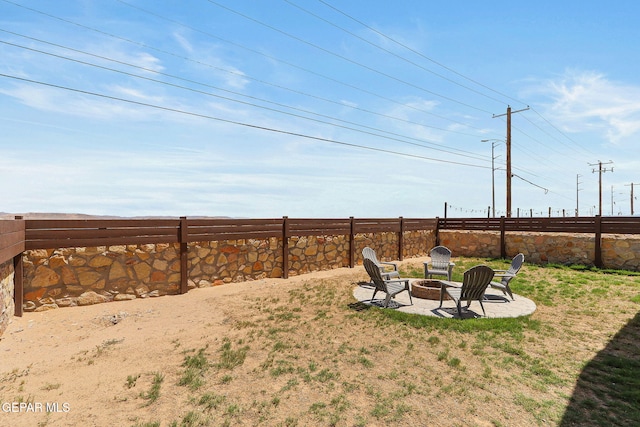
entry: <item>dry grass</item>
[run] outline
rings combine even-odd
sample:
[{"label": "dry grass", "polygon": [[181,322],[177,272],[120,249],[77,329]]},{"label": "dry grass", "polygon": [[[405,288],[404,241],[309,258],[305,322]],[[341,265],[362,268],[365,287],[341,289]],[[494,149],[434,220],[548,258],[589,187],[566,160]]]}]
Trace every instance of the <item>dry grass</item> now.
[{"label": "dry grass", "polygon": [[[0,399],[11,402],[19,399],[72,401],[72,422],[97,425],[168,426],[425,426],[638,425],[640,418],[640,364],[637,359],[640,342],[640,276],[622,272],[603,272],[555,267],[542,268],[526,264],[518,278],[512,281],[514,291],[535,300],[539,308],[532,316],[518,319],[439,319],[372,308],[354,302],[352,292],[356,282],[366,276],[361,268],[322,278],[300,278],[295,284],[279,285],[264,292],[240,293],[216,306],[224,314],[221,322],[184,325],[179,334],[169,334],[153,343],[159,359],[147,366],[121,343],[111,339],[108,351],[89,353],[80,364],[87,369],[122,366],[109,372],[102,381],[119,384],[113,398],[100,403],[98,415],[73,413],[74,399],[92,399],[75,395],[67,380],[45,376],[36,380],[29,374],[0,370]],[[467,267],[483,261],[504,269],[506,262],[475,259],[456,259],[458,275]],[[403,263],[403,275],[419,275],[423,266],[414,259]],[[56,414],[40,415],[40,425],[66,425]],[[21,425],[19,414],[10,414],[12,425]],[[48,388],[36,384],[56,384]]]}]

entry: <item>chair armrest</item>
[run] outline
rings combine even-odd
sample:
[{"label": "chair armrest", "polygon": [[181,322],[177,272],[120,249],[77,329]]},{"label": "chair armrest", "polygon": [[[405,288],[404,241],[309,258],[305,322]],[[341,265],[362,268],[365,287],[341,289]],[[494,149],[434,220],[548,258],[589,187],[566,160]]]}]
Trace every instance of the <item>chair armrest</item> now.
[{"label": "chair armrest", "polygon": [[393,279],[391,280],[385,280],[386,283],[405,283],[408,285],[410,281],[410,279]]},{"label": "chair armrest", "polygon": [[462,283],[458,282],[441,280],[439,282],[446,287],[449,287],[458,288],[462,287]]},{"label": "chair armrest", "polygon": [[398,266],[397,263],[391,262],[378,262],[381,264],[385,265],[389,265],[393,266],[394,270],[396,271],[398,270]]},{"label": "chair armrest", "polygon": [[516,277],[516,274],[508,273],[505,271],[501,271],[503,272],[494,272],[494,277]]}]

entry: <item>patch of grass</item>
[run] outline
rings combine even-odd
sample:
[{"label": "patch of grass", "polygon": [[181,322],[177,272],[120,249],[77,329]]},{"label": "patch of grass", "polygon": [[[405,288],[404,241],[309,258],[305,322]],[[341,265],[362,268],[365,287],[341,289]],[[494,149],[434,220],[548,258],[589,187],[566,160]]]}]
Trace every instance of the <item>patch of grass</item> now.
[{"label": "patch of grass", "polygon": [[198,405],[203,406],[207,410],[217,409],[225,402],[226,398],[225,396],[218,395],[212,392],[209,392],[202,395],[198,401],[197,400]]},{"label": "patch of grass", "polygon": [[210,366],[205,354],[206,347],[198,350],[198,352],[194,355],[187,355],[182,365],[185,369],[177,385],[188,386],[190,389],[195,390],[201,387],[204,383],[204,374]]},{"label": "patch of grass", "polygon": [[222,369],[232,369],[243,364],[247,355],[250,346],[245,346],[235,349],[232,348],[231,341],[227,338],[225,338],[223,344],[220,349],[220,362],[215,366]]},{"label": "patch of grass", "polygon": [[137,423],[133,426],[136,427],[160,427],[161,425],[162,424],[158,421],[153,421],[151,422]]},{"label": "patch of grass", "polygon": [[111,347],[124,341],[124,339],[112,339],[104,341],[101,345],[97,346],[96,347],[95,356],[99,356],[110,347]]},{"label": "patch of grass", "polygon": [[60,383],[53,384],[49,383],[48,383],[40,389],[47,391],[58,389],[59,389],[61,385]]},{"label": "patch of grass", "polygon": [[527,412],[531,414],[538,422],[543,423],[550,419],[552,416],[552,408],[554,405],[554,401],[550,400],[544,400],[540,401],[526,396],[521,393],[519,393],[514,396],[514,403],[522,407]]},{"label": "patch of grass", "polygon": [[179,425],[181,427],[201,427],[210,425],[210,421],[207,417],[200,413],[195,411],[190,411],[184,415]]},{"label": "patch of grass", "polygon": [[129,375],[127,378],[126,387],[130,389],[136,385],[136,383],[140,376],[140,374],[136,375]]},{"label": "patch of grass", "polygon": [[150,389],[146,392],[142,392],[140,395],[143,399],[147,400],[147,405],[151,404],[157,400],[160,396],[160,390],[162,383],[164,380],[164,375],[158,372],[157,372],[152,375],[154,375]]},{"label": "patch of grass", "polygon": [[274,362],[275,365],[270,371],[271,376],[278,377],[282,375],[291,373],[295,372],[295,368],[291,362],[283,360],[278,360]]},{"label": "patch of grass", "polygon": [[371,368],[374,366],[373,362],[364,356],[360,356],[358,360],[358,362],[367,368]]}]

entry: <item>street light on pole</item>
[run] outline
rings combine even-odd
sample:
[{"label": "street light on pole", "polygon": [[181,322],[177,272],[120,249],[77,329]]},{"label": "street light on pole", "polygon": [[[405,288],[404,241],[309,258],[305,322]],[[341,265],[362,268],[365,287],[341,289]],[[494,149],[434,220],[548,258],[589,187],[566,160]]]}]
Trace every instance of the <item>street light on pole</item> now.
[{"label": "street light on pole", "polygon": [[494,162],[496,157],[494,156],[495,144],[499,142],[504,142],[503,140],[497,139],[483,139],[485,140],[481,140],[481,142],[491,142],[492,146],[492,182],[492,215],[495,219],[495,169]]}]

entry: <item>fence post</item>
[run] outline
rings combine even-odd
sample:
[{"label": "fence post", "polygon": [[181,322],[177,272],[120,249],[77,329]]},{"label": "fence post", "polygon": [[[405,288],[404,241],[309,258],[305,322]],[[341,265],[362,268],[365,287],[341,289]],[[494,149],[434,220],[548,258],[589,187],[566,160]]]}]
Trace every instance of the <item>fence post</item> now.
[{"label": "fence post", "polygon": [[[24,254],[20,253],[13,258],[14,274],[14,315],[21,318],[23,314],[24,294],[23,264],[23,255]],[[23,216],[15,216],[15,220],[23,220]]]},{"label": "fence post", "polygon": [[404,241],[403,237],[404,229],[404,223],[403,218],[401,215],[399,218],[399,223],[398,244],[398,257],[399,261],[403,261],[403,256],[404,250],[403,246]]},{"label": "fence post", "polygon": [[602,219],[601,215],[595,215],[595,246],[594,263],[596,267],[601,268],[603,267],[602,258],[602,250],[601,246],[602,234]]},{"label": "fence post", "polygon": [[184,294],[188,292],[188,230],[187,217],[184,216],[180,218],[179,243],[180,247],[180,294]]},{"label": "fence post", "polygon": [[505,223],[505,216],[501,216],[500,221],[500,257],[502,258],[506,258],[506,254]]},{"label": "fence post", "polygon": [[355,244],[354,221],[354,217],[350,216],[350,221],[349,244],[349,266],[350,268],[354,268],[355,264]]},{"label": "fence post", "polygon": [[282,231],[282,265],[282,279],[288,279],[289,271],[289,251],[288,247],[289,231],[288,216],[283,216]]},{"label": "fence post", "polygon": [[[436,221],[435,222],[436,224],[434,232],[435,236],[435,246],[439,246],[440,245],[439,232],[440,221],[439,217],[436,217],[435,219]],[[429,250],[432,248],[426,248],[426,253],[429,253]]]}]

